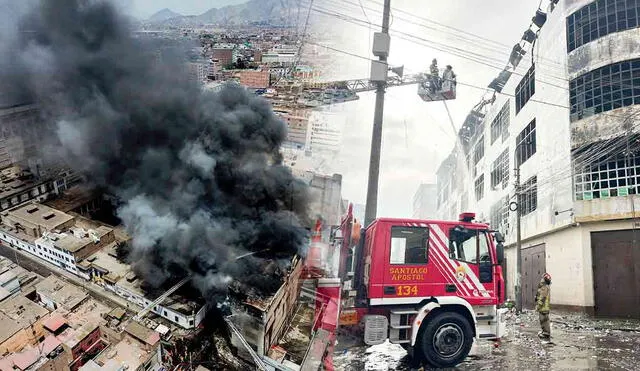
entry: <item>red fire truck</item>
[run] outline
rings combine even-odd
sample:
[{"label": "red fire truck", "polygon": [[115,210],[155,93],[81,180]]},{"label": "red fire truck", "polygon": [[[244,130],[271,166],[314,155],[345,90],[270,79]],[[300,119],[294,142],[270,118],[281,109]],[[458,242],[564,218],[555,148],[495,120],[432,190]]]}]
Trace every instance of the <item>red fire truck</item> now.
[{"label": "red fire truck", "polygon": [[484,339],[499,339],[504,333],[504,309],[497,309],[504,301],[504,282],[501,264],[504,258],[503,236],[499,232],[490,230],[488,225],[474,222],[475,214],[463,212],[458,221],[446,221],[378,218],[359,232],[350,206],[340,226],[341,239],[339,275],[344,285],[340,313],[341,325],[364,325],[364,340],[367,345],[381,344],[387,340],[401,345],[407,349],[415,363],[439,367],[453,367],[466,358],[474,342]]}]

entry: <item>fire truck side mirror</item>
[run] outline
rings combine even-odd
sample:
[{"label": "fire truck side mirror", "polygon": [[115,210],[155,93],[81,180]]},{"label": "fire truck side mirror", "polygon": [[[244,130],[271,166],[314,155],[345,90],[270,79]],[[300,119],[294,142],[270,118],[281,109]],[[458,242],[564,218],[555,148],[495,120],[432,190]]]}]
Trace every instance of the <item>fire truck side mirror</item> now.
[{"label": "fire truck side mirror", "polygon": [[496,242],[496,254],[497,262],[495,262],[499,265],[502,265],[504,261],[504,247],[505,237],[498,231],[494,231],[494,238]]},{"label": "fire truck side mirror", "polygon": [[496,245],[497,264],[499,265],[502,265],[504,261],[504,246],[501,242]]}]

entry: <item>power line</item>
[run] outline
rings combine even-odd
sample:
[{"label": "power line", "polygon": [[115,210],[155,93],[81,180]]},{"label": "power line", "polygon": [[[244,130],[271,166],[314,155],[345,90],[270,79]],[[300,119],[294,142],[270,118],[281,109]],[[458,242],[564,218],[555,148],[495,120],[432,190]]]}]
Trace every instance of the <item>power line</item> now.
[{"label": "power line", "polygon": [[[343,54],[351,56],[357,58],[369,61],[374,61],[371,58],[354,53],[346,51],[336,48],[309,41],[307,43],[315,45]],[[571,108],[565,105],[539,100],[531,97],[528,101],[555,107],[562,108],[570,110]],[[474,84],[462,82],[457,80],[456,83],[465,86],[475,88],[480,90],[487,91],[487,87],[482,87]],[[613,113],[602,112],[598,114],[612,117],[619,118],[623,118],[627,116],[618,115]],[[514,94],[506,93],[503,91],[501,92],[495,92],[497,93],[506,96],[514,98],[517,96]],[[568,88],[562,88],[563,90],[568,91]],[[536,79],[537,82],[541,80]]]},{"label": "power line", "polygon": [[[399,17],[398,18],[408,23],[429,29],[444,33],[446,35],[452,36],[468,43],[474,47],[484,48],[490,51],[499,53],[505,55],[510,55],[510,53],[504,51],[504,48],[511,49],[513,46],[506,45],[462,30],[439,23],[431,20],[399,9],[394,9],[397,11],[409,15],[414,18],[433,23],[456,31],[463,34],[471,36],[472,38],[465,37],[451,32],[444,31],[435,27],[422,23],[417,22],[411,19]],[[564,71],[564,65],[552,59],[538,56],[538,59],[546,61],[545,64],[549,64],[549,67]],[[485,46],[479,45],[478,40],[487,43],[497,44],[495,46]],[[339,4],[355,4],[344,0]],[[378,12],[379,10],[366,7],[368,9],[374,12]],[[335,0],[321,0],[326,2],[331,1],[335,3]],[[543,64],[540,60],[538,64]]]},{"label": "power line", "polygon": [[[393,35],[403,40],[407,41],[433,49],[451,54],[458,57],[502,71],[506,68],[492,63],[491,60],[493,59],[493,63],[497,62],[497,59],[490,58],[480,54],[472,52],[445,44],[417,36],[398,30],[391,30]],[[329,10],[321,9],[316,6],[312,10],[319,13],[334,17],[359,26],[364,27],[367,25],[366,21],[357,18],[342,14]],[[538,79],[539,82],[566,90],[568,88]],[[546,74],[544,75],[564,81],[569,81],[565,78]],[[514,75],[524,77],[526,74],[510,71]]]}]

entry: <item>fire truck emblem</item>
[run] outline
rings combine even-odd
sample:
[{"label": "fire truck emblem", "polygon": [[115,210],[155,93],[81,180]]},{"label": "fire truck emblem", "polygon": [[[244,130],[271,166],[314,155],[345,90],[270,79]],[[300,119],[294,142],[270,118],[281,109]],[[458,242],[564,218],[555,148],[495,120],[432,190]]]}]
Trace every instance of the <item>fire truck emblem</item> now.
[{"label": "fire truck emblem", "polygon": [[456,269],[456,279],[461,282],[463,282],[466,277],[466,272],[463,266],[458,266]]}]

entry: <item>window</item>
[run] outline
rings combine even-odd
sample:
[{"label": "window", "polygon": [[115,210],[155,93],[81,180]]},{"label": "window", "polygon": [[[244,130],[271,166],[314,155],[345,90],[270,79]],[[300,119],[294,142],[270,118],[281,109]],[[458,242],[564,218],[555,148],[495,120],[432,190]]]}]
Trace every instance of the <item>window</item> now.
[{"label": "window", "polygon": [[484,135],[481,135],[478,141],[475,145],[473,155],[473,161],[474,165],[478,164],[479,161],[483,158],[484,154]]},{"label": "window", "polygon": [[508,223],[509,209],[509,196],[506,196],[497,202],[492,205],[490,211],[490,224],[491,228],[504,231],[504,230]]},{"label": "window", "polygon": [[470,263],[477,264],[482,261],[490,261],[490,257],[486,232],[465,228],[460,226],[456,226],[450,230],[450,235],[449,254],[452,259],[458,260]]},{"label": "window", "polygon": [[570,98],[571,114],[570,118],[572,122],[603,112],[640,103],[640,59],[635,59],[605,66],[581,75],[570,81]]},{"label": "window", "polygon": [[516,114],[518,114],[523,107],[535,93],[535,65],[532,65],[528,71],[523,77],[516,87],[515,95],[516,105]]},{"label": "window", "polygon": [[533,176],[521,185],[521,191],[519,203],[519,207],[523,216],[529,214],[537,209],[537,176]]},{"label": "window", "polygon": [[175,322],[179,322],[179,320],[178,316],[174,316]]},{"label": "window", "polygon": [[189,320],[189,325],[192,326],[194,325],[194,320],[190,319],[192,320]]},{"label": "window", "polygon": [[393,226],[391,229],[391,241],[390,264],[427,264],[427,252],[428,230],[426,227],[405,227]]},{"label": "window", "polygon": [[581,46],[611,33],[632,29],[638,27],[638,18],[640,14],[640,3],[636,0],[597,0],[583,7],[567,17],[567,51],[570,52]]},{"label": "window", "polygon": [[536,121],[535,119],[526,126],[520,133],[517,137],[516,142],[517,143],[516,160],[518,166],[525,162],[532,156],[536,153]]},{"label": "window", "polygon": [[503,189],[507,186],[509,178],[509,150],[508,148],[504,150],[492,164],[491,169],[491,187],[494,189],[501,185]]},{"label": "window", "polygon": [[475,181],[475,193],[476,201],[480,201],[484,196],[484,174],[481,174]]},{"label": "window", "polygon": [[507,101],[494,119],[491,124],[491,144],[493,144],[497,139],[501,137],[503,143],[508,137],[508,131],[510,116],[510,101]]},{"label": "window", "polygon": [[167,317],[168,317],[168,315],[167,311],[164,311],[164,316]]},{"label": "window", "polygon": [[576,200],[588,200],[621,196],[626,196],[632,194],[638,194],[638,186],[640,183],[640,152],[634,150],[632,156],[626,157],[624,153],[616,154],[609,153],[603,154],[600,159],[593,160],[589,160],[589,164],[582,166],[576,167],[575,174]]}]

